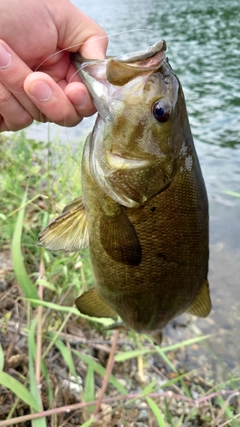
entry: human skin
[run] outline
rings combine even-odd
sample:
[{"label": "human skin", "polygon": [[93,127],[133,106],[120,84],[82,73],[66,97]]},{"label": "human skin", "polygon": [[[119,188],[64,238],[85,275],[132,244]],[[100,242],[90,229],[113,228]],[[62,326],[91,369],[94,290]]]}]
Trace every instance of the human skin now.
[{"label": "human skin", "polygon": [[[9,130],[14,131],[24,128],[31,124],[34,119],[41,122],[51,121],[63,126],[73,126],[80,122],[82,118],[92,115],[95,110],[85,85],[81,83],[70,60],[70,52],[80,51],[84,57],[104,59],[106,51],[108,40],[104,30],[67,0],[0,0],[0,132]],[[62,48],[67,50],[61,52]]]}]

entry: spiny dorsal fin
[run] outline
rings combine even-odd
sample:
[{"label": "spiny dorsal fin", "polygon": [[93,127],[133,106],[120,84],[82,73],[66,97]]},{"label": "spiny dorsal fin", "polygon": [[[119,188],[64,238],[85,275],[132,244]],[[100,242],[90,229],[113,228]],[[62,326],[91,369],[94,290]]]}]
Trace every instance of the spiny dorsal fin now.
[{"label": "spiny dorsal fin", "polygon": [[116,261],[125,264],[129,265],[136,266],[140,264],[142,255],[140,242],[139,241],[134,227],[128,218],[123,208],[121,206],[116,214],[117,215],[109,216],[103,213],[100,219],[100,235],[101,243],[103,247],[109,256]]},{"label": "spiny dorsal fin", "polygon": [[[88,246],[89,239],[88,232],[88,224],[81,198],[78,198],[65,207],[62,214],[46,227],[40,234],[38,240],[38,244],[50,250],[57,250],[74,252],[78,251]],[[75,201],[78,200],[78,203]]]},{"label": "spiny dorsal fin", "polygon": [[105,302],[102,301],[98,295],[96,288],[92,288],[76,299],[75,303],[79,311],[84,314],[93,317],[112,317],[116,315],[116,314],[112,308],[108,306]]},{"label": "spiny dorsal fin", "polygon": [[208,281],[206,278],[202,287],[201,291],[197,296],[194,302],[187,311],[189,313],[199,317],[207,317],[209,314],[211,310],[211,303],[209,291],[209,286]]}]

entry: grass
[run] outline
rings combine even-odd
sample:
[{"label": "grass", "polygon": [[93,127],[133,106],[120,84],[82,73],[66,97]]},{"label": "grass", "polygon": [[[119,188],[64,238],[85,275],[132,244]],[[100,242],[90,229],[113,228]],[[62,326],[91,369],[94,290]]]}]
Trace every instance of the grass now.
[{"label": "grass", "polygon": [[[240,378],[227,378],[217,385],[212,378],[202,379],[200,370],[189,372],[179,368],[178,357],[185,349],[200,346],[203,350],[208,337],[195,337],[180,343],[156,347],[149,337],[131,332],[114,332],[104,329],[111,321],[104,319],[92,319],[80,314],[73,304],[77,295],[94,283],[87,250],[74,254],[51,253],[37,246],[37,236],[53,217],[60,213],[62,208],[75,197],[81,194],[80,164],[82,145],[77,146],[73,156],[71,148],[56,143],[48,144],[26,139],[24,132],[20,132],[10,137],[2,134],[0,142],[0,182],[2,196],[0,200],[0,252],[4,260],[0,268],[1,291],[0,296],[0,427],[10,425],[43,427],[48,426],[71,426],[74,419],[79,426],[134,426],[142,413],[147,412],[148,419],[145,425],[158,426],[230,426],[235,427],[239,425],[239,389]],[[102,405],[99,398],[102,392],[103,398]]]}]

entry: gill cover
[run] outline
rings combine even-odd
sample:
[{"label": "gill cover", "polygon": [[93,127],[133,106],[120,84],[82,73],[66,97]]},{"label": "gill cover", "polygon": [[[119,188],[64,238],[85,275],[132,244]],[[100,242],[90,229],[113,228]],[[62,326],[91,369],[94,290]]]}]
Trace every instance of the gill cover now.
[{"label": "gill cover", "polygon": [[[71,55],[81,77],[88,89],[99,114],[92,133],[88,139],[89,151],[89,168],[92,176],[99,187],[114,200],[126,207],[137,207],[166,187],[170,182],[173,169],[170,123],[166,123],[172,112],[177,101],[178,87],[178,82],[165,59],[166,45],[164,41],[160,41],[145,51],[116,57],[111,57],[104,60],[85,60],[78,55]],[[163,115],[163,120],[157,120],[159,115]]]}]

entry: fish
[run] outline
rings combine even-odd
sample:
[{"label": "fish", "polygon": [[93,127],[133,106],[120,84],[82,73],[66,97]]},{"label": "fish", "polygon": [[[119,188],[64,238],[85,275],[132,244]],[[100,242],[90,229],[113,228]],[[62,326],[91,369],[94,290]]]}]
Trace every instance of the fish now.
[{"label": "fish", "polygon": [[127,328],[152,336],[156,343],[161,344],[163,329],[171,320],[185,312],[201,317],[207,317],[211,310],[211,303],[208,279],[209,239],[209,219],[207,194],[189,123],[184,95],[179,79],[173,71],[165,54],[166,42],[161,40],[143,51],[109,57],[103,60],[87,60],[74,53],[72,58],[81,79],[87,87],[98,113],[95,124],[84,145],[81,169],[82,195],[66,206],[61,214],[39,234],[39,244],[50,250],[79,251],[88,246],[95,280],[95,285],[76,299],[76,305],[80,312],[91,317],[120,317]]}]

